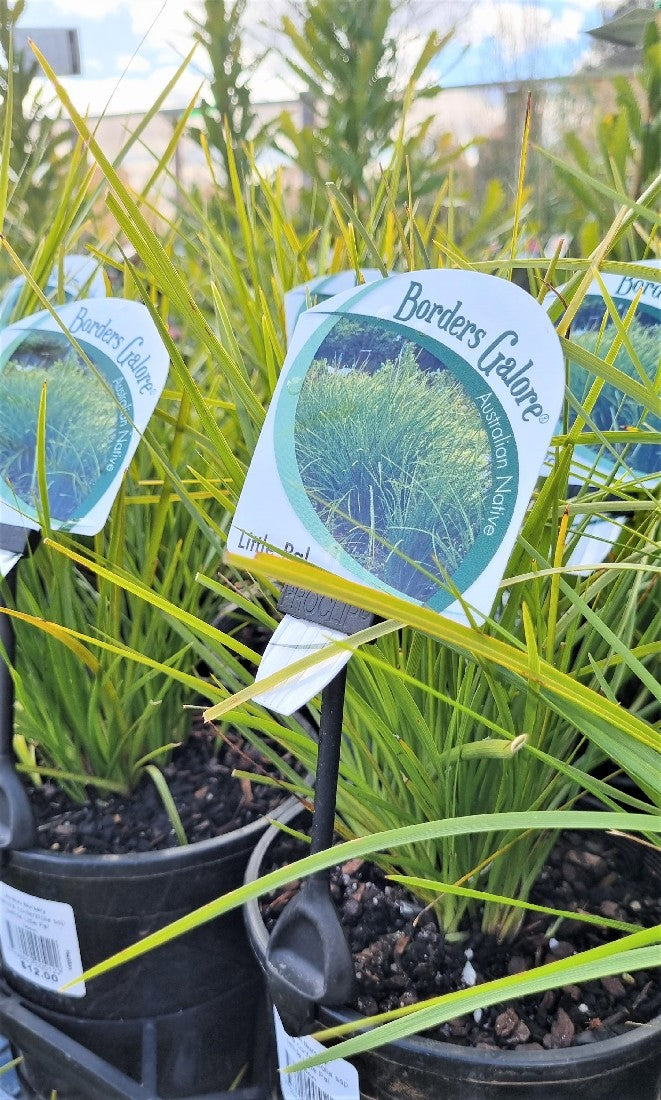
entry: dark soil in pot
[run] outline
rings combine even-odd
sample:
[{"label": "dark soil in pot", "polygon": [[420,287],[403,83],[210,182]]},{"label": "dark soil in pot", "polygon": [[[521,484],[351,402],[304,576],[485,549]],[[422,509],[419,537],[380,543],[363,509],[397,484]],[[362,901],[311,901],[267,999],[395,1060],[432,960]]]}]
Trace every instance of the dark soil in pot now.
[{"label": "dark soil in pot", "polygon": [[[45,913],[54,902],[73,924],[84,970],[240,884],[249,856],[271,817],[283,806],[282,792],[231,777],[233,767],[264,772],[268,766],[240,739],[216,755],[211,732],[200,729],[177,751],[165,775],[190,839],[200,841],[179,847],[153,782],[145,776],[133,799],[93,797],[81,808],[48,783],[31,791],[38,820],[39,847],[7,853],[0,877],[11,904]],[[181,1097],[226,1088],[254,1056],[256,1018],[263,994],[261,976],[247,944],[240,912],[226,914],[87,984],[82,998],[58,992],[63,979],[56,966],[47,976],[42,965],[45,950],[52,960],[63,957],[67,949],[47,914],[42,926],[23,924],[17,909],[9,914],[11,963],[5,967],[7,983],[31,1011],[138,1080],[148,1079],[159,1096]],[[22,1071],[37,1094],[49,1096],[53,1087],[69,1100],[74,1098],[26,1048]],[[83,1091],[74,1100],[97,1100]]]},{"label": "dark soil in pot", "polygon": [[[194,729],[189,739],[174,751],[171,762],[162,769],[189,842],[193,843],[224,835],[247,825],[272,812],[283,800],[283,794],[276,788],[233,778],[231,773],[235,768],[261,775],[276,775],[275,770],[256,749],[236,734],[228,733],[223,744],[209,729]],[[148,774],[144,774],[132,796],[102,795],[90,788],[88,802],[81,806],[52,782],[27,787],[37,824],[37,844],[40,848],[73,854],[113,854],[154,851],[178,846],[178,841],[157,789]]]},{"label": "dark soil in pot", "polygon": [[[638,972],[630,977],[608,978],[516,1000],[460,1018],[438,1028],[351,1059],[359,1072],[361,1100],[562,1100],[658,1100],[661,1095],[661,987],[658,972]],[[460,942],[447,942],[431,913],[420,914],[421,904],[385,878],[380,870],[365,862],[353,861],[333,871],[332,889],[354,956],[358,993],[353,1005],[340,1009],[319,1008],[319,1026],[328,1026],[466,986],[473,970],[479,983],[596,945],[619,935],[574,921],[558,923],[542,914],[529,913],[515,943],[503,948],[476,927],[463,929],[468,935]],[[642,845],[582,832],[564,834],[537,884],[531,901],[559,908],[577,907],[643,925],[660,922],[658,863],[645,857]],[[271,829],[259,843],[247,870],[247,881],[304,854],[296,841]],[[253,948],[263,967],[268,935],[257,901],[246,906],[246,921]],[[266,924],[271,927],[285,904],[288,889],[260,902]]]},{"label": "dark soil in pot", "polygon": [[[596,946],[618,934],[578,921],[557,921],[543,914],[529,913],[513,944],[499,944],[495,937],[482,933],[477,920],[465,926],[461,940],[446,939],[433,914],[396,883],[389,883],[381,868],[362,860],[354,860],[332,871],[331,891],[354,958],[358,996],[350,1007],[367,1016],[413,1004],[420,1000],[530,969]],[[431,1033],[433,1038],[466,1045],[541,1050],[587,1044],[621,1033],[661,1013],[661,983],[653,972],[639,971],[625,978],[611,977],[495,1006],[446,1024]],[[547,907],[580,910],[646,927],[661,922],[659,883],[645,867],[643,846],[630,842],[625,852],[620,843],[600,833],[566,833],[561,836],[534,889],[530,901]],[[285,834],[273,845],[273,869],[305,855],[304,846]],[[289,888],[261,906],[266,926],[269,932],[293,890]]]}]

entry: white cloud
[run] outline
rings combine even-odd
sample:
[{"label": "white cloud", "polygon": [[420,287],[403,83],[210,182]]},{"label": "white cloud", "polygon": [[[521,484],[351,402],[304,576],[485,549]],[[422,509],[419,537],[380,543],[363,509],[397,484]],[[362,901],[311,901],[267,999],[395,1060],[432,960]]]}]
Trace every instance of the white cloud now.
[{"label": "white cloud", "polygon": [[573,6],[554,10],[532,3],[517,3],[512,0],[480,0],[472,8],[458,28],[457,37],[473,47],[489,39],[496,40],[504,61],[511,61],[532,50],[577,40],[583,29],[583,14]]},{"label": "white cloud", "polygon": [[[87,112],[94,118],[106,110],[108,114],[142,113],[155,101],[174,74],[178,66],[174,65],[154,69],[144,76],[133,76],[130,72],[120,80],[118,76],[88,79],[80,83],[76,78],[64,78],[62,81],[78,111],[83,114]],[[178,109],[193,97],[200,83],[199,75],[188,70],[181,77],[164,103],[165,108]]]},{"label": "white cloud", "polygon": [[[118,73],[123,73],[127,68],[130,74],[146,73],[152,70],[155,66],[146,58],[138,54],[120,53],[115,57],[116,68]],[[171,55],[163,59],[167,62],[171,62]]]},{"label": "white cloud", "polygon": [[99,21],[117,12],[118,8],[126,7],[126,0],[29,0],[27,11],[29,19],[33,15],[45,18],[54,13],[86,20]]},{"label": "white cloud", "polygon": [[603,66],[603,48],[595,43],[588,46],[575,60],[572,66],[572,72],[576,73],[601,66]]},{"label": "white cloud", "polygon": [[[25,20],[35,26],[49,22],[48,13],[82,28],[85,76],[71,82],[70,87],[78,105],[90,103],[94,111],[100,111],[134,50],[138,50],[112,101],[110,110],[147,109],[192,45],[194,29],[185,12],[203,17],[203,0],[28,0]],[[547,0],[407,0],[393,25],[399,48],[400,72],[406,76],[417,57],[423,40],[432,29],[443,35],[456,24],[456,41],[473,48],[481,46],[493,56],[486,79],[509,79],[517,76],[517,59],[528,52],[579,41],[587,12],[594,12],[594,23],[603,20],[603,9],[613,8],[614,0]],[[286,48],[286,40],[278,29],[283,13],[293,11],[293,0],[248,0],[243,32],[244,47],[247,59],[259,55],[266,46]],[[251,81],[252,96],[260,102],[293,98],[300,84],[274,48]],[[102,30],[97,24],[104,16],[113,17],[112,60],[116,62],[116,75],[100,81],[97,64],[85,63],[88,49],[100,62],[103,48],[96,41]],[[194,92],[208,68],[205,51],[199,47],[192,64],[171,95],[171,103],[182,107]],[[112,48],[106,40],[106,54]]]},{"label": "white cloud", "polygon": [[586,13],[594,13],[596,16],[605,18],[612,14],[616,8],[620,6],[622,0],[590,0],[566,0],[567,5],[578,9]]},{"label": "white cloud", "polygon": [[254,101],[261,103],[284,101],[296,99],[303,88],[302,82],[288,68],[277,54],[271,52],[262,62],[249,81],[250,92]]},{"label": "white cloud", "polygon": [[203,19],[203,0],[188,0],[183,4],[178,0],[141,0],[128,5],[131,29],[138,36],[146,35],[145,44],[152,48],[174,45],[184,54],[190,47],[193,31],[192,24],[187,16],[187,12],[198,18]]},{"label": "white cloud", "polygon": [[[168,64],[172,62],[173,56],[173,48],[163,47],[153,52],[152,57],[154,64],[159,65]],[[185,55],[182,48],[182,54]],[[186,43],[181,45],[187,45]]]}]

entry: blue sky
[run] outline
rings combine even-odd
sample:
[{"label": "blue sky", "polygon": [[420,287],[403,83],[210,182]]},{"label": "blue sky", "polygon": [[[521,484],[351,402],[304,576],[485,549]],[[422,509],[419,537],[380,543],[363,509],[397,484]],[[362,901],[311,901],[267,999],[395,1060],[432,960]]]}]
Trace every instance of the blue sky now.
[{"label": "blue sky", "polygon": [[[616,0],[410,0],[398,35],[404,58],[415,55],[415,33],[435,28],[442,32],[456,25],[455,38],[438,59],[434,68],[443,86],[544,77],[572,72],[591,51],[593,41],[585,32],[603,22],[603,10],[612,11]],[[97,115],[108,103],[111,114],[147,108],[175,71],[192,42],[192,28],[185,11],[201,14],[202,0],[28,0],[21,25],[31,28],[50,26],[78,27],[84,75],[64,81],[77,107]],[[288,0],[249,0],[249,24],[252,29],[243,39],[256,50],[278,40],[272,26],[289,6]],[[258,101],[291,98],[297,91],[276,53],[263,64],[253,94]],[[201,51],[172,94],[167,106],[181,107],[191,99],[204,76],[204,55]]]}]

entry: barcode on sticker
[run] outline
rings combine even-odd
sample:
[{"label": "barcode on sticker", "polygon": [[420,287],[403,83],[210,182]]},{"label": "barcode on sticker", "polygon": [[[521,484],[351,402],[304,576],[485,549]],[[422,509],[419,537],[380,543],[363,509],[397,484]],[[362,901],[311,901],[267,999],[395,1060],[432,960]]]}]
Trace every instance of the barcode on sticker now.
[{"label": "barcode on sticker", "polygon": [[15,953],[45,967],[59,971],[63,971],[63,965],[57,941],[51,938],[39,935],[17,924],[5,921],[10,946]]},{"label": "barcode on sticker", "polygon": [[[360,1100],[360,1090],[357,1069],[345,1060],[337,1059],[312,1068],[291,1073],[280,1073],[280,1086],[284,1100]],[[293,1064],[326,1050],[321,1044],[309,1036],[293,1037],[286,1032],[275,1007],[274,1016],[278,1063],[281,1072]]]},{"label": "barcode on sticker", "polygon": [[309,1073],[301,1072],[296,1074],[292,1075],[292,1093],[296,1098],[296,1100],[328,1100],[328,1093],[320,1088],[315,1081],[310,1078]]},{"label": "barcode on sticker", "polygon": [[85,984],[79,981],[68,990],[62,992],[61,987],[79,976],[83,971],[73,909],[69,904],[45,899],[17,890],[5,883],[0,883],[0,948],[3,966],[26,981],[41,988],[70,997],[81,997],[85,995]]}]

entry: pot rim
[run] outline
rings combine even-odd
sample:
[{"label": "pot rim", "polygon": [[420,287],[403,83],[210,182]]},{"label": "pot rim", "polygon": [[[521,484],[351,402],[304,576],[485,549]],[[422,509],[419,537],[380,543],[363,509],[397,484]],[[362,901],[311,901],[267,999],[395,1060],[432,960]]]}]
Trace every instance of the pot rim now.
[{"label": "pot rim", "polygon": [[[439,1057],[451,1062],[460,1062],[477,1067],[496,1066],[536,1070],[546,1066],[550,1072],[561,1070],[568,1065],[587,1066],[592,1062],[625,1060],[641,1042],[656,1042],[661,1056],[661,1014],[646,1024],[636,1025],[631,1032],[598,1041],[592,1044],[544,1051],[507,1050],[501,1049],[488,1050],[460,1045],[417,1035],[394,1041],[363,1054],[367,1055],[400,1051],[420,1058]],[[250,942],[262,970],[266,973],[265,959],[269,936],[259,910],[259,899],[252,899],[244,905],[244,917]],[[247,865],[244,881],[247,885],[257,879],[265,853],[282,831],[272,824],[266,830],[255,847]],[[320,1006],[319,1012],[324,1024],[341,1023],[368,1018],[347,1007],[333,1008]],[[286,824],[305,811],[300,804],[284,806],[279,819]]]},{"label": "pot rim", "polygon": [[241,827],[218,836],[180,846],[146,852],[131,852],[120,854],[65,853],[34,847],[22,850],[9,849],[6,854],[13,867],[41,871],[55,877],[67,877],[81,873],[106,877],[154,872],[168,873],[193,863],[197,864],[219,858],[235,849],[247,847],[268,827],[270,822],[278,820],[292,809],[297,809],[300,804],[290,797],[285,799],[273,811]]}]

